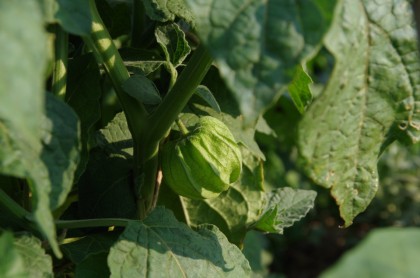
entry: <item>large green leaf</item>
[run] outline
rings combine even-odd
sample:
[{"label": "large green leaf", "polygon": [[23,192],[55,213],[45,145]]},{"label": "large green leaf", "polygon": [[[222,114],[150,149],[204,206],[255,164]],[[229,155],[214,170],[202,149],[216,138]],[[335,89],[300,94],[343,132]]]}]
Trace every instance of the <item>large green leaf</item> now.
[{"label": "large green leaf", "polygon": [[75,277],[109,277],[110,274],[107,265],[107,257],[111,247],[117,240],[120,233],[118,232],[108,232],[106,233],[88,235],[75,241],[62,245],[62,250],[65,256],[71,260],[75,265]]},{"label": "large green leaf", "polygon": [[38,238],[31,236],[22,236],[15,239],[14,246],[17,251],[20,255],[23,260],[25,272],[29,273],[27,277],[53,277],[53,272],[52,259],[45,251],[41,246],[41,242]]},{"label": "large green leaf", "polygon": [[251,270],[248,262],[238,248],[227,241],[226,237],[214,226],[209,225],[199,226],[195,232],[184,224],[177,221],[169,210],[158,207],[142,222],[131,222],[120,237],[118,242],[112,247],[107,261],[111,271],[111,277],[231,277],[247,277],[251,276]]},{"label": "large green leaf", "polygon": [[316,191],[295,189],[286,187],[274,190],[268,194],[266,207],[262,215],[253,226],[256,229],[266,232],[283,234],[284,228],[292,226],[294,222],[298,221],[306,215],[311,208],[313,208],[316,195]]},{"label": "large green leaf", "polygon": [[173,21],[178,17],[183,19],[193,25],[194,20],[194,16],[186,6],[183,0],[144,0],[143,3],[146,13],[151,19],[162,22]]},{"label": "large green leaf", "polygon": [[65,30],[76,35],[80,35],[80,36],[89,34],[91,30],[91,26],[92,22],[91,15],[89,7],[89,1],[85,0],[57,0],[57,9],[55,15],[55,17]]},{"label": "large green leaf", "polygon": [[70,60],[68,66],[68,73],[66,97],[66,101],[74,110],[77,114],[80,121],[80,125],[81,133],[80,137],[81,141],[81,147],[80,160],[76,174],[76,180],[78,179],[85,169],[89,156],[89,141],[92,136],[94,124],[100,119],[100,106],[101,88],[99,68],[92,54],[88,54]]},{"label": "large green leaf", "polygon": [[113,217],[130,218],[135,217],[136,210],[134,186],[134,180],[132,172],[133,164],[132,159],[133,149],[131,137],[124,114],[120,113],[104,128],[99,132],[97,142],[98,148],[92,151],[85,173],[81,177],[79,183],[79,206],[80,212],[85,218],[106,217]]},{"label": "large green leaf", "polygon": [[345,0],[337,10],[336,21],[326,40],[326,45],[336,59],[336,66],[324,92],[309,109],[303,119],[299,128],[299,148],[307,171],[313,180],[324,187],[331,188],[331,192],[340,208],[340,213],[347,226],[351,224],[355,216],[364,211],[374,196],[378,186],[377,160],[383,148],[395,137],[408,135],[413,142],[419,141],[420,136],[418,104],[420,99],[420,66],[415,29],[413,23],[411,7],[406,0],[387,0],[380,3],[375,1],[359,1]]},{"label": "large green leaf", "polygon": [[98,234],[88,235],[78,240],[62,245],[62,249],[65,256],[70,259],[73,263],[78,264],[82,263],[84,261],[89,257],[93,255],[97,255],[103,253],[108,253],[111,247],[117,239],[119,235],[118,233],[113,233],[109,232],[104,234]]},{"label": "large green leaf", "polygon": [[35,277],[33,278],[42,277],[52,277],[53,274],[52,269],[52,260],[50,256],[46,254],[44,249],[41,246],[41,241],[37,238],[30,236],[22,236],[14,239],[12,233],[6,232],[0,236],[0,272],[2,277]]},{"label": "large green leaf", "polygon": [[107,261],[108,253],[102,253],[96,254],[88,257],[87,259],[76,265],[75,270],[75,278],[89,278],[106,277],[110,277],[110,271],[107,265]]},{"label": "large green leaf", "polygon": [[50,206],[52,210],[58,208],[65,200],[73,185],[74,177],[80,157],[80,130],[77,116],[69,106],[51,94],[47,94],[46,103],[46,112],[47,116],[44,120],[43,131],[44,131],[43,140],[44,147],[42,152],[41,157],[48,169],[52,187],[50,194]]},{"label": "large green leaf", "polygon": [[51,187],[47,169],[41,159],[42,146],[41,142],[45,95],[43,87],[44,83],[43,77],[47,59],[46,35],[43,28],[44,24],[41,11],[37,1],[33,0],[24,2],[4,1],[0,2],[0,116],[0,173],[20,177],[27,178],[32,192],[34,207],[34,218],[43,234],[47,237],[56,255],[60,255],[55,238],[55,230],[49,204],[49,195]]},{"label": "large green leaf", "polygon": [[21,257],[19,253],[16,249],[14,245],[14,239],[12,233],[8,232],[4,232],[0,237],[0,254],[1,258],[0,263],[0,272],[3,277],[21,277],[23,278],[28,276],[28,273],[26,271],[23,258]]},{"label": "large green leaf", "polygon": [[368,235],[369,236],[353,249],[345,253],[343,257],[331,268],[325,272],[319,277],[326,278],[338,277],[342,278],[361,277],[379,277],[383,278],[406,277],[417,277],[420,272],[420,265],[418,262],[420,255],[420,229],[416,228],[386,228],[375,230]]},{"label": "large green leaf", "polygon": [[186,0],[196,18],[198,34],[213,56],[228,87],[234,92],[247,123],[255,122],[262,111],[282,92],[292,79],[297,65],[315,52],[330,24],[332,12],[336,1],[314,0],[297,1],[283,0],[271,0],[267,1],[253,0],[234,0],[230,1],[220,0]]},{"label": "large green leaf", "polygon": [[[43,23],[40,10],[36,1],[27,1],[22,5],[7,1],[0,2],[0,43],[1,47],[0,58],[0,116],[2,132],[8,133],[12,133],[22,138],[21,140],[28,140],[27,144],[39,145],[37,147],[39,150],[40,126],[44,109],[43,71],[46,65],[46,35],[43,29]],[[18,171],[12,163],[19,159],[18,154],[12,155],[11,153],[7,161],[2,158],[2,169],[9,168],[10,164],[10,171]],[[22,176],[25,170],[19,170]]]}]

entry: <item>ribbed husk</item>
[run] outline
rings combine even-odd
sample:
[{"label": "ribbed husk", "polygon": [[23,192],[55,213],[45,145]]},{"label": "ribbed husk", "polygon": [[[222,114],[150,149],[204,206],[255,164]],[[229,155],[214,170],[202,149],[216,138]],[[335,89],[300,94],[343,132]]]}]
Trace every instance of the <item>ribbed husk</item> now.
[{"label": "ribbed husk", "polygon": [[186,136],[178,141],[166,143],[162,153],[162,168],[165,183],[171,187],[179,195],[193,199],[200,199],[215,198],[222,192],[227,190],[231,184],[235,182],[239,177],[241,172],[242,160],[240,150],[233,136],[227,126],[222,122],[212,117],[206,116],[201,118],[195,128]]}]

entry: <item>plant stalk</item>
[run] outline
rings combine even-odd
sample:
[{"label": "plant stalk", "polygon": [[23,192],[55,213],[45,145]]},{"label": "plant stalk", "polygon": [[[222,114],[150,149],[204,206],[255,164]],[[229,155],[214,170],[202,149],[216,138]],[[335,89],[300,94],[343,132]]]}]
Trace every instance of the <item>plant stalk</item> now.
[{"label": "plant stalk", "polygon": [[59,220],[55,221],[55,224],[57,228],[64,229],[73,229],[84,228],[105,227],[115,226],[122,227],[126,227],[130,221],[134,221],[130,219],[114,218],[102,218],[100,219],[93,219],[71,220]]},{"label": "plant stalk", "polygon": [[143,143],[140,154],[144,166],[143,170],[144,178],[140,186],[139,196],[137,196],[137,206],[140,219],[143,219],[153,208],[156,202],[154,199],[157,194],[157,190],[158,184],[157,180],[158,174],[158,150],[159,144],[163,138],[167,135],[168,131],[177,118],[179,114],[185,106],[197,87],[201,82],[206,74],[212,63],[212,58],[204,46],[200,46],[194,53],[187,65],[184,69],[176,82],[157,109],[147,120],[147,128],[148,132],[144,134]]},{"label": "plant stalk", "polygon": [[149,118],[148,122],[149,126],[146,140],[146,144],[149,150],[146,154],[146,158],[151,156],[157,152],[158,145],[170,128],[186,105],[191,96],[193,95],[197,87],[201,82],[209,69],[213,60],[209,52],[204,46],[200,45],[194,53],[184,69],[181,73],[177,81],[156,110]]},{"label": "plant stalk", "polygon": [[141,152],[143,133],[148,132],[145,127],[148,114],[142,103],[128,95],[122,88],[123,83],[131,77],[114,43],[99,14],[94,0],[90,0],[90,8],[92,16],[92,29],[90,35],[83,39],[92,50],[99,63],[102,63],[112,83],[127,119],[127,123],[133,140],[134,178],[140,177],[144,168],[144,164],[146,160],[142,159]]},{"label": "plant stalk", "polygon": [[15,217],[15,219],[19,226],[32,232],[37,233],[38,230],[35,224],[30,221],[30,212],[27,211],[16,202],[5,192],[1,189],[0,190],[0,205],[3,209],[3,211],[7,212]]},{"label": "plant stalk", "polygon": [[143,105],[135,99],[128,95],[122,88],[123,83],[131,77],[114,43],[99,14],[94,0],[90,0],[90,8],[92,16],[92,29],[90,35],[84,38],[85,41],[95,54],[96,57],[100,56],[100,63],[102,63],[113,85],[126,116],[128,125],[136,147],[139,142],[139,138],[143,130],[144,123],[147,113]]},{"label": "plant stalk", "polygon": [[60,98],[64,100],[66,92],[67,76],[68,52],[68,35],[57,23],[55,26],[55,40],[54,44],[55,48],[54,51],[55,53],[52,80],[52,93]]},{"label": "plant stalk", "polygon": [[148,214],[154,207],[154,200],[155,192],[157,184],[158,166],[159,166],[158,159],[158,154],[156,153],[153,157],[146,161],[145,161],[141,170],[142,172],[139,191],[137,198],[137,205],[138,215],[140,219],[144,219]]}]

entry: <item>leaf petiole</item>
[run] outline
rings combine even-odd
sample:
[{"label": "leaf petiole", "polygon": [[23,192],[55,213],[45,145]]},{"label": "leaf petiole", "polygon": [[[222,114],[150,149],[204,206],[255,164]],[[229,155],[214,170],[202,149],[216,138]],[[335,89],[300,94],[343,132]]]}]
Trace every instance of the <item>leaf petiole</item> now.
[{"label": "leaf petiole", "polygon": [[102,218],[100,219],[93,219],[71,220],[59,220],[55,221],[56,228],[67,229],[89,228],[98,227],[111,227],[109,226],[125,227],[127,226],[129,222],[136,221],[131,219],[113,218]]},{"label": "leaf petiole", "polygon": [[1,189],[0,190],[0,208],[3,208],[3,211],[8,212],[9,214],[14,216],[17,222],[21,227],[29,230],[35,232],[39,231],[38,230],[35,224],[29,220],[31,215],[31,213],[26,210],[22,207],[15,201],[5,192]]}]

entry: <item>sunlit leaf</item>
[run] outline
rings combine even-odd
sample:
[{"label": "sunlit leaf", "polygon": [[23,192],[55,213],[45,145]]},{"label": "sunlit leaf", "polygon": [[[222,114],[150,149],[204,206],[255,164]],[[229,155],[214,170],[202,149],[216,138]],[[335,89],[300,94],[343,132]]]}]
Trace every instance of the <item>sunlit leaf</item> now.
[{"label": "sunlit leaf", "polygon": [[224,235],[214,226],[209,225],[199,226],[195,232],[183,223],[178,222],[170,211],[162,208],[157,208],[142,222],[131,222],[117,242],[112,248],[107,261],[111,271],[111,277],[148,277],[152,276],[167,277],[219,277],[223,276],[240,277],[246,277],[250,275],[251,271],[249,264],[240,250],[228,241]]},{"label": "sunlit leaf", "polygon": [[50,209],[49,195],[51,187],[48,171],[41,159],[43,148],[41,141],[43,120],[45,108],[44,73],[47,58],[46,35],[40,7],[37,1],[32,0],[23,2],[5,1],[0,1],[0,104],[0,166],[0,172],[4,174],[23,178],[27,178],[33,197],[34,212],[33,216],[42,233],[49,241],[56,255],[61,256],[55,237],[55,229]]},{"label": "sunlit leaf", "polygon": [[325,90],[322,94],[307,111],[299,128],[299,147],[307,172],[315,182],[330,189],[340,208],[340,213],[347,226],[351,224],[355,216],[364,211],[373,198],[378,187],[377,160],[383,148],[396,138],[407,137],[414,143],[420,139],[420,125],[418,104],[420,100],[420,61],[411,7],[408,1],[403,0],[369,1],[357,1],[347,0],[342,2],[337,10],[336,22],[326,38],[326,45],[336,59],[335,69]]},{"label": "sunlit leaf", "polygon": [[260,1],[235,0],[231,1],[217,0],[185,0],[196,17],[196,22],[198,34],[213,56],[224,80],[237,99],[246,124],[255,122],[260,114],[272,103],[292,80],[296,67],[316,51],[330,25],[332,12],[336,1],[311,0],[303,1],[276,0]]},{"label": "sunlit leaf", "polygon": [[314,205],[316,195],[316,191],[294,189],[286,187],[274,190],[267,195],[267,202],[266,207],[262,215],[253,226],[255,228],[262,231],[282,234],[284,229],[293,225],[297,221],[303,218]]}]

